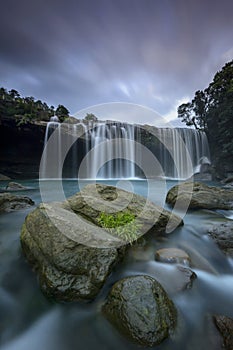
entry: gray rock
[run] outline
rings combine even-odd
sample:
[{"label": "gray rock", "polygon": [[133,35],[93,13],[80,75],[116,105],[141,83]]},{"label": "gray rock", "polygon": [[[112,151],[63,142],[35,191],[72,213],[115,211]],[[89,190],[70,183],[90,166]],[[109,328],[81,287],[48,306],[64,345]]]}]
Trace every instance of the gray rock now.
[{"label": "gray rock", "polygon": [[97,184],[98,185],[90,184],[85,187],[82,191],[69,198],[67,202],[72,210],[83,217],[88,217],[94,224],[98,224],[98,219],[101,212],[107,212],[111,213],[124,211],[129,212],[135,215],[137,223],[141,226],[141,231],[143,234],[149,231],[157,235],[166,231],[172,232],[177,226],[183,225],[182,219],[178,216],[153,203],[141,196],[115,187]]},{"label": "gray rock", "polygon": [[[28,260],[37,272],[39,276],[39,280],[42,291],[50,298],[60,301],[68,301],[91,300],[96,297],[113,268],[120,260],[123,254],[124,248],[109,247],[103,247],[103,243],[107,242],[109,238],[105,232],[96,226],[87,222],[85,227],[85,219],[79,221],[75,221],[72,213],[57,204],[45,204],[40,206],[28,215],[22,228],[21,233],[21,243],[23,251]],[[95,242],[95,246],[89,246],[90,242]],[[74,235],[73,240],[70,235],[72,231]]]},{"label": "gray rock", "polygon": [[0,193],[0,212],[10,212],[22,209],[28,208],[34,205],[34,203],[29,197],[25,196],[20,196],[7,193]]},{"label": "gray rock", "polygon": [[5,175],[0,173],[0,181],[5,181],[10,180],[10,177],[9,177]]},{"label": "gray rock", "polygon": [[203,208],[208,209],[233,209],[233,190],[220,188],[221,187],[208,186],[204,183],[194,182],[193,184],[189,182],[186,182],[179,185],[172,187],[169,191],[166,198],[166,202],[174,208],[175,203],[177,207],[181,207],[185,205],[191,209],[199,209]]},{"label": "gray rock", "polygon": [[6,185],[6,190],[10,191],[14,191],[25,190],[29,188],[27,187],[26,187],[16,182],[9,182],[7,186]]},{"label": "gray rock", "polygon": [[164,232],[169,220],[176,225],[180,224],[181,219],[146,201],[143,197],[105,185],[88,185],[83,190],[62,203],[42,204],[27,216],[21,232],[21,244],[26,257],[38,273],[41,287],[45,294],[55,299],[68,301],[92,299],[98,294],[115,265],[120,261],[126,248],[127,242],[101,228],[98,219],[102,212],[132,212],[141,225],[142,234],[153,229],[156,234]]},{"label": "gray rock", "polygon": [[216,315],[212,318],[214,318],[214,322],[217,328],[222,336],[223,339],[224,349],[228,350],[232,350],[233,348],[233,320],[232,318],[220,315]]},{"label": "gray rock", "polygon": [[155,259],[158,261],[168,263],[173,263],[182,264],[188,266],[190,265],[190,258],[186,252],[180,249],[176,248],[162,248],[164,249],[160,249],[155,252]]},{"label": "gray rock", "polygon": [[213,239],[221,250],[227,255],[231,257],[233,257],[233,221],[228,221],[230,222],[226,222],[214,225],[210,228],[209,228],[208,232],[209,236]]},{"label": "gray rock", "polygon": [[115,283],[110,292],[105,303],[102,308],[103,313],[110,322],[124,335],[130,340],[144,346],[153,346],[159,344],[173,332],[176,325],[177,317],[177,313],[174,304],[168,297],[161,285],[154,279],[148,276],[139,275],[125,278]]}]

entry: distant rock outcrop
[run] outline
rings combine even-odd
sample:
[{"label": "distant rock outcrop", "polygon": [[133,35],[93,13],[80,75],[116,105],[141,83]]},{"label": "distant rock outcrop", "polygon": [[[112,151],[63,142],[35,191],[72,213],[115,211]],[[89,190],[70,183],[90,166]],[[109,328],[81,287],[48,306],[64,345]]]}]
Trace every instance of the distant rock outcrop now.
[{"label": "distant rock outcrop", "polygon": [[220,187],[209,186],[203,183],[195,182],[193,183],[187,182],[175,186],[170,189],[167,195],[166,200],[167,203],[174,207],[174,205],[182,207],[185,203],[190,209],[233,209],[233,190],[220,188]]}]

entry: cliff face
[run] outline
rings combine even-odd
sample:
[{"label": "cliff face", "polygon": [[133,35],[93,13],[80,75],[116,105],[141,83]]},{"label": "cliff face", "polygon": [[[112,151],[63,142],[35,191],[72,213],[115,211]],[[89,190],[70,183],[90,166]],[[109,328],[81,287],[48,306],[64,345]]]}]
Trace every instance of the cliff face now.
[{"label": "cliff face", "polygon": [[46,122],[40,122],[36,124],[26,124],[19,127],[16,124],[14,118],[2,117],[0,127],[0,172],[13,178],[34,178],[38,177],[40,160],[43,150],[44,138],[46,126]]},{"label": "cliff face", "polygon": [[[0,121],[0,173],[16,179],[37,178],[39,174],[39,170],[40,162],[43,150],[44,140],[47,122],[40,122],[18,126],[13,118],[6,117],[2,117]],[[157,130],[155,127],[149,126],[145,126],[141,128],[139,127],[135,129],[135,133],[136,139],[148,149],[160,160],[161,154],[161,150],[156,136]],[[211,152],[211,157],[212,165],[214,165],[213,173],[214,177],[223,178],[233,174],[233,163],[226,158],[219,157],[217,152]],[[76,166],[78,167],[85,153],[85,140],[81,137],[76,148],[78,150],[76,162]],[[63,177],[71,177],[70,171],[73,163],[73,151],[70,152],[70,157],[67,157],[63,171]],[[165,158],[169,158],[170,157],[168,153],[164,154]],[[171,147],[174,147],[174,143],[170,141]],[[171,137],[171,131],[167,137]],[[169,166],[169,160],[167,160]]]}]

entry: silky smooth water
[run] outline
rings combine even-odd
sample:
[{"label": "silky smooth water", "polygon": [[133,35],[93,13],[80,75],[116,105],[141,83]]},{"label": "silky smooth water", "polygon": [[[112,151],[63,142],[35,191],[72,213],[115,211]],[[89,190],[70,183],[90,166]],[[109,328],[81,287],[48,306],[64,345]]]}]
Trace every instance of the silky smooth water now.
[{"label": "silky smooth water", "polygon": [[[207,235],[208,227],[214,223],[230,220],[225,218],[222,212],[203,210],[189,212],[184,218],[184,226],[161,239],[152,238],[145,247],[140,250],[132,248],[124,262],[116,268],[108,279],[105,286],[94,302],[86,303],[57,304],[45,298],[40,291],[36,275],[22,256],[20,245],[20,230],[26,215],[33,209],[28,209],[12,213],[0,214],[0,252],[1,256],[0,277],[0,350],[74,350],[118,350],[135,350],[140,348],[125,339],[105,320],[100,311],[103,302],[113,283],[122,277],[139,274],[147,274],[157,279],[164,287],[174,302],[179,312],[179,320],[175,335],[153,349],[172,350],[221,349],[221,341],[211,321],[211,314],[222,314],[233,317],[233,261],[226,258],[213,242]],[[175,247],[183,249],[190,255],[193,269],[197,275],[192,288],[181,292],[177,292],[179,276],[176,265],[159,263],[154,260],[154,251],[164,247]],[[165,184],[158,180],[153,180],[148,195],[148,184],[146,180],[136,181],[103,181],[104,183],[116,185],[126,189],[130,189],[142,195],[147,196],[156,203],[163,204],[165,199],[166,191],[176,183],[168,180]],[[30,186],[31,189],[17,192],[31,197],[37,205],[41,200],[38,180],[21,181],[22,185]],[[78,191],[83,186],[89,181],[63,180],[63,188],[67,197]],[[52,200],[56,197],[57,181],[47,181],[48,200]],[[1,188],[6,185],[2,181]]]}]

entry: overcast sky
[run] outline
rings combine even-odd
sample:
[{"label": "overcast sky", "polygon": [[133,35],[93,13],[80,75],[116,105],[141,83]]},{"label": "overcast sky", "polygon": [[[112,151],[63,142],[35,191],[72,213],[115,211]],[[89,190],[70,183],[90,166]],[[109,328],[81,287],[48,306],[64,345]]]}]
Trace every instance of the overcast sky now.
[{"label": "overcast sky", "polygon": [[[112,102],[124,102],[140,104],[156,110],[169,119],[176,117],[176,106],[192,97],[196,90],[207,87],[213,76],[225,63],[233,58],[233,0],[192,0],[51,0],[8,0],[1,3],[0,14],[1,37],[0,42],[0,85],[9,89],[14,88],[20,92],[22,96],[33,96],[55,106],[62,103],[70,110],[71,114],[93,105]],[[129,116],[130,121],[145,123],[153,123],[152,119],[143,120],[143,116],[136,120]]]}]

